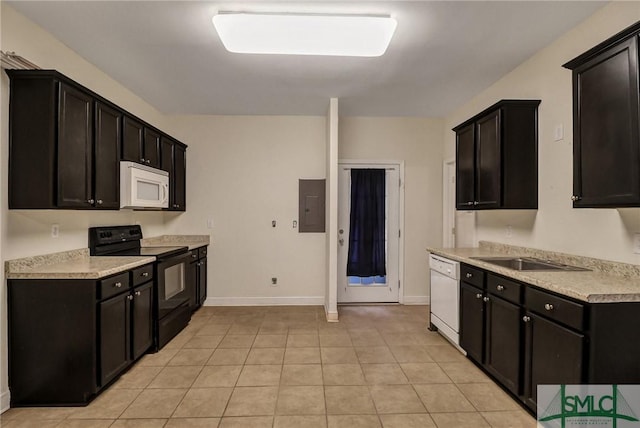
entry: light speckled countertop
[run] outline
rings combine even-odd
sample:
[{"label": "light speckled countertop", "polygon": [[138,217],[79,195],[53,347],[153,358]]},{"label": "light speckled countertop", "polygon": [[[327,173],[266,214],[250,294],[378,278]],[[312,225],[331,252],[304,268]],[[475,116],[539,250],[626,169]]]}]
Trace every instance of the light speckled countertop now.
[{"label": "light speckled countertop", "polygon": [[[640,266],[602,260],[565,254],[485,242],[481,242],[479,248],[427,248],[428,252],[509,277],[551,291],[583,301],[593,303],[640,302]],[[512,256],[533,257],[556,261],[560,263],[593,269],[590,271],[517,271],[478,260],[469,257],[498,257],[501,256]]]},{"label": "light speckled countertop", "polygon": [[210,235],[163,235],[161,236],[142,239],[141,244],[142,247],[151,247],[174,246],[188,246],[190,250],[204,246],[210,245]]},{"label": "light speckled countertop", "polygon": [[137,257],[133,256],[121,257],[96,257],[88,255],[90,251],[87,248],[56,253],[5,261],[5,279],[98,279],[129,270],[155,261],[155,257]]}]

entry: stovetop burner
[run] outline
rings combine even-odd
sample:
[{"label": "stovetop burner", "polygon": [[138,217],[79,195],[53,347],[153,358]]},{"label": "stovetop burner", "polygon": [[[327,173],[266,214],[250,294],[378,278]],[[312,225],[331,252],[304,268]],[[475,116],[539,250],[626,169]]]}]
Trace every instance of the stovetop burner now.
[{"label": "stovetop burner", "polygon": [[164,259],[176,255],[188,252],[188,247],[182,246],[141,247],[142,232],[140,225],[133,225],[129,226],[118,226],[96,227],[89,228],[89,247],[91,256],[154,256],[159,259]]}]

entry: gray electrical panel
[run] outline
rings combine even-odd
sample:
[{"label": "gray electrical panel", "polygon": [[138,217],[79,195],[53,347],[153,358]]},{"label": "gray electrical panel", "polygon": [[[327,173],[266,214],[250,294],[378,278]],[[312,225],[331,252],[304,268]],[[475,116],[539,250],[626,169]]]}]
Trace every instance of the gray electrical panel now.
[{"label": "gray electrical panel", "polygon": [[299,179],[299,233],[321,233],[325,232],[325,208],[326,200],[325,196],[326,190],[326,179]]}]

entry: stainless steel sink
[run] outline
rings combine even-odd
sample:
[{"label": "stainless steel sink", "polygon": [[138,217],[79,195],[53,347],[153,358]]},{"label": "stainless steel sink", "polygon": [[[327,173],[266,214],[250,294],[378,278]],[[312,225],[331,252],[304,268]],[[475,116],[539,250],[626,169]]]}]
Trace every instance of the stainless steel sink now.
[{"label": "stainless steel sink", "polygon": [[588,271],[589,269],[568,265],[566,265],[550,261],[527,257],[469,257],[478,260],[510,269],[520,271]]}]

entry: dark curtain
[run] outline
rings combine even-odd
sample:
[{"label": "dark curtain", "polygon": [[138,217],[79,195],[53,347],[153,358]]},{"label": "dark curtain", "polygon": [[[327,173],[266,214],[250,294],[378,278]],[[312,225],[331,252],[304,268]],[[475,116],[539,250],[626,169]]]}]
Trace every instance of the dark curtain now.
[{"label": "dark curtain", "polygon": [[385,234],[385,169],[351,169],[351,198],[350,221],[349,242],[347,268],[347,276],[369,277],[386,275]]}]

